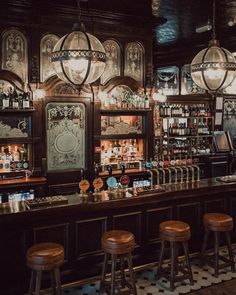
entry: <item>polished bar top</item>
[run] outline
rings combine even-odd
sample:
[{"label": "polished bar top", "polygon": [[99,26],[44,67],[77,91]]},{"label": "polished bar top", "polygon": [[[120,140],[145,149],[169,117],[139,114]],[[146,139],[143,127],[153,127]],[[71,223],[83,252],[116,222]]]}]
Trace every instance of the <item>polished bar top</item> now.
[{"label": "polished bar top", "polygon": [[47,210],[64,207],[66,208],[76,206],[79,208],[99,208],[114,207],[124,204],[124,206],[135,203],[142,203],[146,200],[164,200],[180,198],[193,197],[201,194],[199,193],[209,195],[215,193],[224,191],[227,192],[236,190],[236,182],[230,182],[228,183],[220,181],[216,178],[209,179],[205,179],[198,181],[186,183],[170,184],[161,185],[161,189],[143,191],[145,192],[135,194],[130,190],[125,197],[113,196],[104,191],[99,195],[95,195],[90,194],[86,195],[75,194],[66,196],[68,200],[68,204],[60,204],[30,209],[24,201],[20,202],[13,202],[0,204],[0,215],[7,215],[17,213],[26,213],[38,211]]},{"label": "polished bar top", "polygon": [[220,181],[218,178],[213,178],[209,179],[205,179],[198,181],[186,183],[171,184],[161,185],[162,191],[158,190],[149,190],[140,194],[135,194],[130,190],[125,197],[118,197],[104,192],[100,195],[91,195],[86,196],[78,194],[70,195],[66,196],[68,200],[68,204],[57,204],[38,208],[30,209],[24,201],[7,203],[0,204],[0,218],[14,214],[14,215],[19,214],[26,215],[31,214],[36,215],[41,213],[46,210],[46,212],[58,210],[63,211],[66,215],[67,210],[76,210],[76,212],[80,212],[106,209],[118,207],[125,207],[134,205],[139,205],[147,202],[170,201],[174,199],[180,199],[205,195],[208,197],[217,193],[236,191],[236,182],[232,182],[228,183]]},{"label": "polished bar top", "polygon": [[23,177],[19,177],[21,178],[10,179],[0,180],[0,188],[6,187],[4,186],[10,187],[8,186],[13,186],[17,184],[17,186],[21,185],[22,186],[27,186],[33,184],[42,183],[46,183],[47,181],[48,180],[44,177],[28,177],[30,178]]}]

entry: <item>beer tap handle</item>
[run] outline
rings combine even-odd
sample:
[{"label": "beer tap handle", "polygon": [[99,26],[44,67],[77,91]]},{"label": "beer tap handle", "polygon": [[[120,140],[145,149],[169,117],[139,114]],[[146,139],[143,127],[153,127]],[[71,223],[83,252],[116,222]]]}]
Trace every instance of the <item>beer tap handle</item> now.
[{"label": "beer tap handle", "polygon": [[82,180],[83,180],[85,176],[85,172],[83,168],[81,168],[80,171],[80,175]]},{"label": "beer tap handle", "polygon": [[98,178],[99,174],[99,170],[97,166],[95,166],[94,169],[94,178]]},{"label": "beer tap handle", "polygon": [[121,165],[122,176],[123,175],[125,174],[125,169],[126,171],[125,165]]},{"label": "beer tap handle", "polygon": [[112,176],[112,166],[110,164],[107,168],[109,175],[110,176]]}]

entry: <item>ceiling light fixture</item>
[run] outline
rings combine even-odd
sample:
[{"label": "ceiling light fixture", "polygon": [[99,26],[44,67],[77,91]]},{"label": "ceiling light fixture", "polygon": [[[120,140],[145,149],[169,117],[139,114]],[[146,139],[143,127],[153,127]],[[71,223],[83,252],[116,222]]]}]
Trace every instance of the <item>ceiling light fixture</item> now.
[{"label": "ceiling light fixture", "polygon": [[54,69],[58,77],[65,82],[73,84],[80,91],[83,84],[89,84],[95,81],[103,74],[105,67],[106,55],[105,50],[101,42],[94,36],[86,32],[85,33],[85,28],[80,19],[81,15],[80,1],[77,0],[78,16],[78,23],[75,23],[71,32],[62,37],[56,44],[52,52],[51,60],[53,64]]},{"label": "ceiling light fixture", "polygon": [[236,62],[234,57],[232,53],[225,49],[219,46],[219,42],[216,38],[215,27],[215,0],[213,0],[213,27],[212,38],[209,43],[209,47],[202,50],[196,55],[192,61],[191,66],[191,76],[194,82],[201,88],[207,90],[211,92],[215,92],[219,90],[227,87],[233,80],[235,76]]}]

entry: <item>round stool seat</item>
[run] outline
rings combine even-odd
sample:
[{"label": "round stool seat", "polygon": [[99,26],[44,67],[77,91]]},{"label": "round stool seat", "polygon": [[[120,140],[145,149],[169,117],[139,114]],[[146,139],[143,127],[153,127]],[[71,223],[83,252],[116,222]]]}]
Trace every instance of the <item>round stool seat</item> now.
[{"label": "round stool seat", "polygon": [[106,252],[110,254],[125,254],[130,252],[134,249],[135,245],[135,238],[133,234],[127,231],[119,230],[113,230],[105,232],[102,236],[101,241],[102,249]]},{"label": "round stool seat", "polygon": [[51,270],[63,264],[64,260],[64,248],[62,245],[55,243],[40,243],[34,245],[28,249],[27,254],[27,264],[31,269],[44,271],[45,270]]},{"label": "round stool seat", "polygon": [[179,242],[181,242],[189,240],[191,235],[190,228],[190,226],[186,223],[181,221],[175,220],[170,220],[168,221],[162,222],[160,225],[160,235],[161,239],[168,241]]},{"label": "round stool seat", "polygon": [[220,213],[207,213],[203,216],[203,220],[205,228],[212,231],[217,231],[221,232],[230,231],[233,229],[233,221],[232,217],[226,214]]}]

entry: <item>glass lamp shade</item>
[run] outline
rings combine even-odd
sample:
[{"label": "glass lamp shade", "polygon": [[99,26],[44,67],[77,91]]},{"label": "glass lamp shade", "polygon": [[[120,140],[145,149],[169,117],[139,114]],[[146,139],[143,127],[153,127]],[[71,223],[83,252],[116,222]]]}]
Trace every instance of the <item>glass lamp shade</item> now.
[{"label": "glass lamp shade", "polygon": [[105,67],[106,55],[105,50],[103,46],[99,40],[94,36],[81,30],[76,30],[62,37],[56,44],[53,50],[51,58],[55,72],[60,79],[68,83],[68,82],[78,86],[91,83],[95,81],[103,74]]},{"label": "glass lamp shade", "polygon": [[235,76],[236,62],[234,56],[227,50],[218,46],[217,40],[212,40],[212,45],[202,50],[196,55],[192,61],[191,66],[191,76],[193,80],[200,88],[213,92],[226,87],[232,82]]}]

